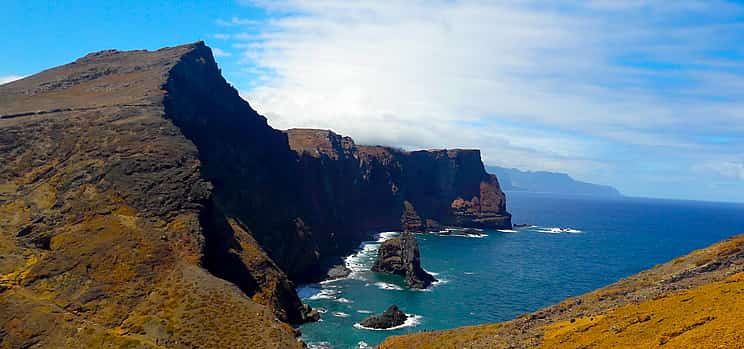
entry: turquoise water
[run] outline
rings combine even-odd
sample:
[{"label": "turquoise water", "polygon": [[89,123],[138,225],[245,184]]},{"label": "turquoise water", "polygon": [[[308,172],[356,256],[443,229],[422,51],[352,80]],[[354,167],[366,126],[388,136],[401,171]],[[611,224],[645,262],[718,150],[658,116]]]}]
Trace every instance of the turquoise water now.
[{"label": "turquoise water", "polygon": [[[424,292],[407,290],[401,278],[369,272],[379,245],[378,241],[363,243],[361,251],[347,258],[347,264],[354,272],[349,278],[320,284],[304,285],[298,289],[305,302],[324,311],[322,321],[301,326],[302,338],[313,348],[357,348],[376,345],[389,335],[508,320],[517,316],[586,292],[738,233],[744,233],[744,205],[734,204],[644,199],[617,199],[609,200],[569,197],[560,197],[523,193],[508,193],[508,204],[514,223],[528,223],[536,226],[511,233],[488,231],[482,236],[459,237],[424,234],[417,235],[422,255],[422,266],[442,281]],[[414,315],[405,327],[393,330],[376,331],[359,328],[357,324],[372,313],[382,313],[390,304],[397,304],[404,312]],[[554,234],[548,232],[551,227],[571,228],[579,232]],[[375,239],[383,240],[395,233],[385,233]]]}]

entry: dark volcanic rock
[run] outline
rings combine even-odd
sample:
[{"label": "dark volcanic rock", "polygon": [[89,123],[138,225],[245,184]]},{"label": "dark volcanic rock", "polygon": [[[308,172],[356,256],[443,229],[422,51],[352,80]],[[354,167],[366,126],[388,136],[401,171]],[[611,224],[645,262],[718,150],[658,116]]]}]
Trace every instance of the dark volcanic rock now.
[{"label": "dark volcanic rock", "polygon": [[426,288],[436,280],[433,276],[424,271],[420,264],[420,253],[414,234],[405,231],[401,236],[387,240],[381,244],[376,261],[371,270],[375,272],[381,272],[404,276],[408,286],[412,288]]},{"label": "dark volcanic rock", "polygon": [[[393,148],[357,146],[350,138],[319,130],[276,131],[224,80],[209,48],[201,42],[153,51],[101,51],[56,68],[0,86],[0,257],[0,347],[25,347],[144,346],[153,343],[165,347],[298,347],[291,326],[275,320],[298,322],[316,319],[318,314],[302,304],[292,282],[323,277],[321,257],[347,254],[373,231],[400,229],[415,231],[440,224],[479,227],[508,227],[511,221],[497,180],[485,172],[477,150],[398,151]],[[79,343],[67,343],[67,338],[78,338]]]},{"label": "dark volcanic rock", "polygon": [[371,316],[366,319],[359,324],[362,326],[368,328],[381,329],[385,329],[397,326],[404,324],[407,319],[407,315],[398,309],[397,305],[391,305],[383,314]]},{"label": "dark volcanic rock", "polygon": [[505,206],[505,197],[496,178],[485,172],[478,150],[433,150],[409,152],[387,147],[356,145],[352,139],[327,130],[307,129],[291,129],[286,131],[290,147],[296,152],[299,160],[300,210],[306,223],[313,228],[312,238],[316,242],[321,255],[345,254],[367,238],[370,231],[400,230],[409,231],[438,230],[439,225],[481,228],[511,228],[511,217]]},{"label": "dark volcanic rock", "polygon": [[342,265],[337,265],[331,268],[327,273],[326,279],[330,280],[335,279],[343,278],[349,275],[352,271],[345,266],[346,265],[340,264]]}]

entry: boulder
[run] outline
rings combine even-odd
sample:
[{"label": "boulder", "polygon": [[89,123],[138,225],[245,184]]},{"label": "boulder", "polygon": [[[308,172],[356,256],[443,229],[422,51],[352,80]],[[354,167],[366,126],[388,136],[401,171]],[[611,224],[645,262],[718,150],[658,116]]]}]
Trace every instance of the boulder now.
[{"label": "boulder", "polygon": [[360,325],[367,328],[382,329],[386,329],[398,326],[403,325],[407,319],[407,315],[400,310],[396,305],[391,305],[383,314],[379,315],[374,315],[369,317],[360,323]]}]

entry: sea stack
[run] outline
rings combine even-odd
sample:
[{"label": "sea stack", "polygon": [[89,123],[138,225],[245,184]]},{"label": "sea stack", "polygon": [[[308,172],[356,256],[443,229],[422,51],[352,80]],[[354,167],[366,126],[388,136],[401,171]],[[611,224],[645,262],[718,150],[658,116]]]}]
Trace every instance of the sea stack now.
[{"label": "sea stack", "polygon": [[383,314],[379,315],[375,315],[371,316],[360,323],[360,325],[367,328],[380,329],[386,329],[398,326],[403,325],[407,319],[407,315],[400,310],[396,305],[391,305]]},{"label": "sea stack", "polygon": [[436,280],[433,276],[423,270],[420,264],[420,253],[415,236],[409,232],[404,232],[398,237],[387,240],[383,242],[378,251],[377,259],[371,271],[387,273],[404,276],[408,287],[422,289],[427,287]]}]

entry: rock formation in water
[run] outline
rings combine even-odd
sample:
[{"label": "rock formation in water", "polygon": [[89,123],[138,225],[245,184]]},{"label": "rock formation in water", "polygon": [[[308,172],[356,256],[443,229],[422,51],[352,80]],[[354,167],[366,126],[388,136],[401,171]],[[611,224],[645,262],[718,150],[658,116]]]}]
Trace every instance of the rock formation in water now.
[{"label": "rock formation in water", "polygon": [[0,310],[0,347],[195,347],[298,347],[293,328],[287,324],[317,319],[318,314],[300,301],[292,283],[323,276],[322,258],[348,253],[372,231],[383,229],[415,229],[430,224],[500,227],[511,226],[497,179],[485,173],[477,150],[403,152],[388,148],[356,146],[352,140],[319,130],[281,132],[270,127],[221,75],[209,48],[201,42],[153,51],[102,51],[0,87]]},{"label": "rock formation in water", "polygon": [[397,305],[391,305],[383,314],[371,316],[361,322],[360,325],[367,328],[380,329],[386,329],[398,326],[403,325],[407,319],[407,315],[398,309]]},{"label": "rock formation in water", "polygon": [[436,280],[433,276],[426,272],[420,265],[420,254],[415,235],[409,232],[404,232],[398,237],[389,239],[383,242],[379,248],[377,258],[371,271],[387,273],[403,276],[407,284],[411,288],[417,288],[422,289],[427,287]]},{"label": "rock formation in water", "polygon": [[744,341],[744,322],[741,317],[744,312],[744,235],[739,235],[621,280],[613,284],[504,323],[472,326],[449,330],[390,337],[380,345],[380,349],[409,348],[599,348],[741,348]]}]

